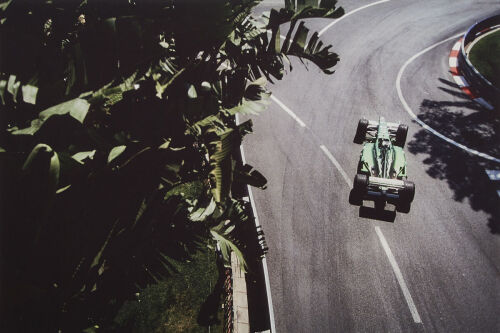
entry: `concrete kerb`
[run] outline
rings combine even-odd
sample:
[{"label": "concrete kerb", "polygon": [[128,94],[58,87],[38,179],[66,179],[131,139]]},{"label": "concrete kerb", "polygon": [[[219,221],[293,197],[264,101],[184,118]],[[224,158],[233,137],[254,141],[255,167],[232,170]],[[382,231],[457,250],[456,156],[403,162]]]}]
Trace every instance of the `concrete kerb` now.
[{"label": "concrete kerb", "polygon": [[248,333],[250,329],[248,308],[247,289],[245,275],[241,268],[241,266],[235,254],[231,252],[231,264],[233,284],[233,314],[234,312],[233,328],[235,333]]}]

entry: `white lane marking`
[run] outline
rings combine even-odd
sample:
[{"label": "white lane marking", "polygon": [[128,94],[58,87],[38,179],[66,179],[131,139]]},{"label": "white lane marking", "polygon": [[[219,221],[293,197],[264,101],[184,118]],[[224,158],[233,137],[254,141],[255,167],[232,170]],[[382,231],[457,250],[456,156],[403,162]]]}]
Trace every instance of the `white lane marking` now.
[{"label": "white lane marking", "polygon": [[320,148],[329,159],[332,163],[337,169],[339,171],[349,187],[352,188],[352,183],[349,177],[345,171],[343,169],[340,164],[334,157],[331,153],[324,145],[320,145]]},{"label": "white lane marking", "polygon": [[439,42],[434,44],[419,52],[406,61],[399,71],[397,76],[396,83],[396,87],[399,98],[404,108],[411,117],[422,127],[436,136],[449,143],[472,154],[495,162],[500,163],[500,159],[467,147],[445,136],[432,128],[419,119],[412,110],[409,106],[404,97],[402,93],[401,84],[401,79],[404,72],[408,65],[412,62],[418,57],[436,47],[453,39],[463,36],[464,32],[458,34]]},{"label": "white lane marking", "polygon": [[399,267],[385,238],[380,228],[381,227],[376,226],[375,229],[384,250],[388,258],[393,270],[397,280],[400,286],[406,301],[410,310],[412,316],[415,323],[422,323],[421,319],[412,298],[408,288],[403,277]]},{"label": "white lane marking", "polygon": [[[271,332],[276,332],[275,326],[275,322],[273,306],[271,292],[269,274],[267,265],[267,261],[265,255],[263,256],[262,262],[264,273],[265,284],[268,303],[269,314],[270,318]],[[258,216],[255,202],[252,190],[250,185],[247,185],[248,192],[251,205],[255,220],[256,227],[260,226],[260,224]],[[243,147],[241,144],[240,149],[243,164],[246,164],[246,160]],[[240,123],[237,113],[235,116],[236,124]]]},{"label": "white lane marking", "polygon": [[345,14],[341,17],[340,18],[335,20],[319,31],[318,36],[320,36],[335,24],[342,20],[343,19],[359,11],[372,6],[391,1],[392,0],[382,0],[376,2],[365,5],[354,10]]},{"label": "white lane marking", "polygon": [[[341,174],[344,179],[348,185],[348,186],[352,188],[352,184],[347,173],[343,169],[338,161],[334,157],[328,149],[321,143],[320,148],[336,168]],[[283,103],[278,99],[275,96],[271,95],[271,98],[285,111],[301,126],[309,129],[301,119],[290,109]],[[311,130],[313,137],[317,139],[317,138]]]},{"label": "white lane marking", "polygon": [[286,112],[302,127],[306,127],[306,124],[291,110],[277,98],[273,95],[271,95],[271,99],[275,102]]}]

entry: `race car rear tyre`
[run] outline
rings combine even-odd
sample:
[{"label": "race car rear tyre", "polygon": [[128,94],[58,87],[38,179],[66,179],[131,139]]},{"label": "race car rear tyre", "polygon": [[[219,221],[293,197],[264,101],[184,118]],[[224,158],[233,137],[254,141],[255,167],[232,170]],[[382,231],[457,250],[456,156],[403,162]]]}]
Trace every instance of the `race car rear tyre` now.
[{"label": "race car rear tyre", "polygon": [[396,136],[395,145],[403,148],[405,144],[407,136],[408,126],[403,124],[400,124],[397,129]]},{"label": "race car rear tyre", "polygon": [[353,190],[359,193],[360,192],[362,192],[367,188],[368,184],[368,176],[364,174],[356,174],[353,185]]},{"label": "race car rear tyre", "polygon": [[400,200],[402,203],[406,203],[410,204],[413,201],[415,193],[415,186],[413,182],[409,181],[404,181],[404,187],[400,192]]},{"label": "race car rear tyre", "polygon": [[354,141],[356,143],[362,143],[365,139],[368,127],[369,121],[366,119],[363,118],[359,120],[355,136]]},{"label": "race car rear tyre", "polygon": [[410,213],[411,203],[400,203],[396,205],[396,209],[398,212],[405,213]]},{"label": "race car rear tyre", "polygon": [[363,204],[363,197],[362,193],[358,192],[353,189],[353,190],[350,191],[349,196],[349,202],[351,205],[360,206]]}]

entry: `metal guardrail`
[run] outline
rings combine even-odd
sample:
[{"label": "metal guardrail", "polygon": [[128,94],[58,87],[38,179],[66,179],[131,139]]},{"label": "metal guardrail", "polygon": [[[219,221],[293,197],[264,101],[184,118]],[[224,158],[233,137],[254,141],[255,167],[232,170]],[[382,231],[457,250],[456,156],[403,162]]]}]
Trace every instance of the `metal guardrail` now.
[{"label": "metal guardrail", "polygon": [[474,24],[465,34],[462,40],[461,47],[458,57],[458,64],[462,74],[472,87],[474,87],[479,93],[483,99],[484,99],[492,105],[500,112],[500,90],[485,78],[472,64],[468,58],[466,52],[465,53],[466,46],[485,33],[500,26],[500,15],[496,15]]}]

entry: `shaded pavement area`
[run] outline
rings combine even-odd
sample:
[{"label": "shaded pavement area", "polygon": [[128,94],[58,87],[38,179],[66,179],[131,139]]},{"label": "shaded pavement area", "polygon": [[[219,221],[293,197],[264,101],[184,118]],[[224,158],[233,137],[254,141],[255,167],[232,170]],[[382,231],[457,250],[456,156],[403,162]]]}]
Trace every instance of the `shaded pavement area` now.
[{"label": "shaded pavement area", "polygon": [[[500,170],[500,164],[488,160],[468,153],[442,140],[424,129],[420,129],[407,146],[410,153],[417,154],[425,154],[429,156],[423,161],[427,167],[426,171],[431,177],[446,181],[454,193],[454,200],[461,202],[468,201],[474,210],[486,212],[489,216],[488,225],[492,233],[500,235],[500,199],[497,194],[495,187],[486,174],[485,169]],[[456,84],[444,79],[439,79],[441,85],[439,89],[450,94],[452,98],[448,101],[439,101],[424,99],[419,108],[418,118],[447,137],[470,148],[496,157],[500,157],[500,118],[496,112],[486,110],[476,103],[470,100],[467,95],[461,92]]]}]

